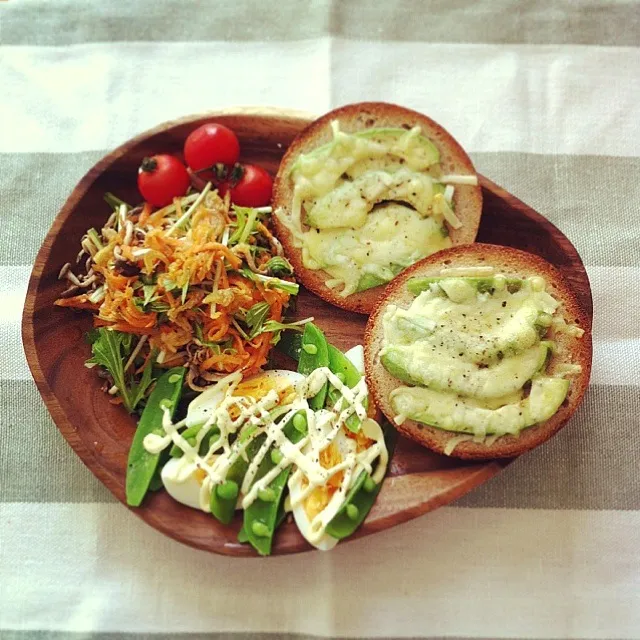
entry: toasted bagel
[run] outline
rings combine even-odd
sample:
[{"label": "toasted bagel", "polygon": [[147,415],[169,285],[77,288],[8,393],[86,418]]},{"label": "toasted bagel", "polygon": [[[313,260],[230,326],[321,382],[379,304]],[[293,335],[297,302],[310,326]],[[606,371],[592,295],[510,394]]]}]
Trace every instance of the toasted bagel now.
[{"label": "toasted bagel", "polygon": [[[457,443],[450,455],[468,459],[485,459],[514,457],[544,442],[564,426],[579,406],[589,382],[592,356],[591,317],[582,307],[559,270],[538,256],[508,247],[478,243],[447,249],[422,260],[406,270],[392,281],[379,301],[366,326],[364,346],[367,381],[375,402],[393,425],[395,416],[390,400],[391,391],[405,384],[387,372],[379,357],[384,338],[382,318],[389,304],[407,308],[416,297],[407,290],[407,280],[416,277],[439,276],[441,268],[493,266],[497,272],[509,277],[525,278],[540,275],[546,281],[546,290],[561,304],[555,314],[569,324],[574,324],[585,331],[580,338],[570,332],[557,332],[553,335],[557,348],[551,357],[547,369],[552,375],[557,366],[570,363],[580,365],[581,373],[570,377],[571,382],[567,396],[557,412],[548,420],[522,430],[519,436],[503,435],[492,441],[478,442],[468,439]],[[448,443],[461,435],[408,419],[396,427],[402,434],[439,453],[444,453]]]},{"label": "toasted bagel", "polygon": [[[410,129],[419,125],[423,135],[431,140],[439,150],[441,170],[447,174],[476,174],[473,164],[463,149],[449,133],[431,119],[415,111],[392,104],[377,102],[364,102],[345,106],[332,111],[311,123],[293,141],[282,160],[274,183],[273,200],[274,211],[280,209],[290,216],[293,194],[290,173],[293,165],[300,154],[308,153],[332,139],[331,122],[337,119],[341,131],[352,133],[372,128],[385,127]],[[327,301],[339,307],[368,315],[387,285],[382,285],[344,297],[324,283],[332,277],[324,270],[312,270],[304,267],[301,249],[296,246],[291,231],[278,217],[273,216],[275,228],[287,256],[294,267],[296,275],[305,287]],[[456,185],[453,200],[456,214],[463,225],[457,230],[447,225],[453,246],[473,242],[477,234],[482,208],[482,194],[480,186]]]}]

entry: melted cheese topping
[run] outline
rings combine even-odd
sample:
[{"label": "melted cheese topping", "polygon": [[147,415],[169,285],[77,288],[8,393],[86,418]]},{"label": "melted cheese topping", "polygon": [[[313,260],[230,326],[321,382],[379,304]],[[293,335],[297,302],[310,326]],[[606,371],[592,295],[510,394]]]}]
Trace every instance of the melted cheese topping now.
[{"label": "melted cheese topping", "polygon": [[[390,374],[410,386],[399,386],[391,392],[390,399],[398,425],[408,418],[442,429],[469,434],[481,440],[490,435],[518,434],[522,430],[548,419],[558,410],[569,389],[569,381],[562,379],[579,373],[580,369],[573,366],[548,371],[548,359],[556,348],[553,325],[560,303],[547,291],[544,279],[537,276],[521,280],[509,279],[488,267],[456,268],[442,270],[440,278],[424,278],[422,291],[406,309],[393,305],[388,306],[383,317],[384,342],[380,354],[381,362]],[[463,438],[451,442],[446,453],[451,452]]]},{"label": "melted cheese topping", "polygon": [[383,282],[390,281],[400,270],[437,251],[451,246],[451,239],[443,233],[443,225],[434,217],[421,217],[413,210],[403,205],[393,203],[379,208],[368,215],[363,226],[359,229],[343,228],[306,231],[303,235],[304,241],[302,252],[304,266],[310,269],[323,269],[333,277],[324,284],[332,288],[342,286],[341,295],[348,296],[358,290],[362,277],[369,274]]},{"label": "melted cheese topping", "polygon": [[[462,224],[452,208],[455,184],[477,184],[477,176],[440,175],[438,149],[421,134],[420,126],[404,132],[400,129],[373,129],[350,134],[339,131],[338,121],[333,121],[332,128],[334,137],[332,142],[298,158],[291,171],[293,196],[290,214],[279,208],[275,214],[292,233],[294,245],[302,250],[304,267],[313,270],[324,270],[331,276],[325,284],[344,297],[390,281],[398,272],[422,258],[451,245],[445,221],[454,230]],[[382,208],[376,207],[380,202],[396,204]]]}]

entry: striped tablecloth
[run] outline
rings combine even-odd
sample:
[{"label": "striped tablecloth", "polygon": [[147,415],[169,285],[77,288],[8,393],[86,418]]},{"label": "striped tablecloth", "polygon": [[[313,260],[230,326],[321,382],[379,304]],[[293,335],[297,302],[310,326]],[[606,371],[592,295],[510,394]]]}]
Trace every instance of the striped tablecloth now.
[{"label": "striped tablecloth", "polygon": [[[149,1],[13,0],[0,3],[0,532],[0,638],[82,638],[202,637],[253,639],[327,637],[512,638],[640,638],[640,115],[640,5],[630,2],[528,0],[524,2],[361,0],[304,3],[293,0]],[[122,507],[76,458],[53,424],[32,382],[21,348],[19,324],[31,262],[51,222],[75,183],[102,154],[140,131],[177,116],[233,105],[276,105],[320,112],[344,103],[372,99],[394,101],[423,111],[446,126],[471,153],[477,169],[543,213],[567,234],[583,256],[593,285],[595,356],[592,384],[583,406],[567,429],[458,503],[381,534],[341,546],[334,551],[256,561],[218,557],[184,547],[155,532]]]}]

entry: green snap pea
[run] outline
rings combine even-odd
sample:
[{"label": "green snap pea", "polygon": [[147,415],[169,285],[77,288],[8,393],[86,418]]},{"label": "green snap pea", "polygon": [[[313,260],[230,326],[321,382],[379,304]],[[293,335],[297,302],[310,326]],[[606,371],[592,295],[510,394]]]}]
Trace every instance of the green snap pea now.
[{"label": "green snap pea", "polygon": [[275,466],[279,464],[283,459],[284,457],[282,453],[277,449],[272,449],[270,453],[270,457],[274,465]]},{"label": "green snap pea", "polygon": [[[286,517],[287,517],[287,513],[284,509],[284,500],[280,503],[280,507],[278,510],[278,516],[276,519],[276,529],[284,522]],[[238,532],[238,541],[242,544],[249,541],[249,536],[246,529],[244,527],[244,521]]]},{"label": "green snap pea", "polygon": [[357,505],[352,502],[346,506],[345,512],[347,516],[350,520],[357,521],[359,513],[359,509]]},{"label": "green snap pea", "polygon": [[[338,349],[332,345],[328,345],[329,368],[344,384],[350,388],[354,388],[360,380],[361,376],[359,372],[350,360]],[[361,425],[361,421],[356,413],[352,413],[345,423],[349,430],[356,433],[360,430]],[[343,395],[333,386],[329,385],[327,397],[332,407]],[[368,402],[365,400],[364,405],[366,409]]]},{"label": "green snap pea", "polygon": [[[298,367],[298,372],[306,376],[316,369],[329,366],[329,358],[327,341],[322,331],[312,323],[306,323],[302,338],[302,347],[299,358]],[[314,397],[309,399],[309,405],[311,409],[318,410],[324,407],[328,386],[326,382],[322,388]]]},{"label": "green snap pea", "polygon": [[370,493],[374,491],[376,487],[376,484],[374,480],[369,476],[364,479],[363,488],[366,492]]},{"label": "green snap pea", "polygon": [[283,331],[280,335],[280,339],[276,345],[276,349],[283,354],[297,362],[299,360],[302,347],[302,333],[295,331]]},{"label": "green snap pea", "polygon": [[[284,501],[282,501],[279,508],[275,528],[277,529],[282,523],[286,519],[287,513],[284,508]],[[239,531],[237,536],[238,542],[243,543],[249,542],[249,538],[243,523]]]},{"label": "green snap pea", "polygon": [[275,501],[276,495],[274,490],[270,488],[266,488],[258,491],[258,498],[265,502],[271,502]]},{"label": "green snap pea", "polygon": [[239,488],[237,483],[231,480],[227,480],[222,483],[216,487],[216,491],[219,497],[225,500],[236,500],[239,492]]},{"label": "green snap pea", "polygon": [[[244,523],[243,527],[248,541],[262,556],[270,554],[276,528],[284,518],[284,510],[282,506],[286,486],[291,470],[291,465],[281,471],[266,489],[270,492],[266,495],[270,500],[264,500],[260,493],[251,505],[244,510]],[[278,463],[274,463],[272,455],[266,455],[259,465],[254,482],[258,481],[273,469]],[[288,439],[295,444],[303,438],[304,434],[295,428],[292,419],[283,427],[283,432]],[[253,528],[257,523],[257,530]],[[277,450],[272,448],[271,453]]]},{"label": "green snap pea", "polygon": [[152,491],[154,492],[162,489],[164,485],[161,476],[162,461],[160,461],[152,478],[149,484],[148,491]]},{"label": "green snap pea", "polygon": [[[188,428],[181,433],[181,436],[187,441],[190,446],[195,447],[197,442],[196,438],[203,427],[203,424],[198,424]],[[219,430],[214,427],[209,430],[200,443],[198,454],[202,456],[208,452],[211,438],[219,436]],[[183,456],[184,452],[178,445],[174,444],[170,450],[170,456],[172,457],[179,458]]]},{"label": "green snap pea", "polygon": [[149,434],[155,434],[162,437],[165,433],[162,424],[164,414],[162,406],[168,406],[172,418],[181,395],[184,378],[186,369],[178,367],[169,370],[161,376],[152,392],[144,409],[136,430],[129,453],[126,477],[126,496],[127,504],[131,506],[139,506],[144,498],[156,472],[161,455],[149,453],[144,447],[143,442],[145,437]]},{"label": "green snap pea", "polygon": [[307,420],[305,412],[300,412],[293,416],[293,427],[298,431],[302,433],[306,433],[307,429]]},{"label": "green snap pea", "polygon": [[336,539],[341,540],[351,535],[360,525],[369,511],[375,500],[379,491],[380,485],[376,485],[373,492],[365,492],[362,487],[368,478],[373,482],[367,472],[362,471],[349,493],[345,502],[339,511],[329,523],[326,528],[326,533]]},{"label": "green snap pea", "polygon": [[[344,503],[338,512],[327,526],[326,533],[336,539],[341,540],[353,534],[356,529],[362,524],[374,503],[381,488],[382,482],[377,484],[366,471],[362,471],[350,490]],[[391,458],[396,438],[396,431],[388,425],[383,426],[387,448]]]},{"label": "green snap pea", "polygon": [[239,542],[244,544],[245,543],[249,542],[249,538],[243,523],[238,533],[238,537],[237,538]]},{"label": "green snap pea", "polygon": [[214,427],[208,431],[208,432],[201,441],[199,449],[199,454],[201,457],[206,456],[210,449],[212,440],[216,440],[220,437],[220,432],[218,428]]},{"label": "green snap pea", "polygon": [[223,492],[222,496],[218,489],[227,483],[234,483],[238,488],[241,486],[249,466],[250,462],[255,456],[266,439],[266,435],[259,435],[247,445],[245,451],[247,460],[242,456],[238,457],[231,466],[228,471],[224,483],[211,492],[210,501],[210,509],[213,516],[223,524],[229,524],[232,520],[235,512],[237,497],[237,492],[235,496]]},{"label": "green snap pea", "polygon": [[251,526],[251,533],[255,536],[259,538],[266,538],[270,536],[270,530],[269,526],[265,523],[260,521],[254,521]]}]

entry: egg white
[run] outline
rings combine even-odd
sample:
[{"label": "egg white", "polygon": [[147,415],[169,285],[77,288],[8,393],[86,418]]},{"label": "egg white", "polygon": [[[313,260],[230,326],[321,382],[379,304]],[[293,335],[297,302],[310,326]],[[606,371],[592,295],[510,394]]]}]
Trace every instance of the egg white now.
[{"label": "egg white", "polygon": [[173,499],[185,505],[195,509],[200,509],[200,496],[201,482],[196,475],[197,468],[196,464],[184,461],[180,458],[171,458],[164,466],[161,472],[161,477],[164,487]]},{"label": "egg white", "polygon": [[[332,549],[339,541],[326,533],[317,541],[312,539],[311,530],[311,522],[306,512],[304,501],[295,504],[305,487],[302,486],[303,475],[298,474],[294,474],[290,476],[288,484],[291,504],[295,505],[292,509],[292,513],[297,526],[302,536],[313,546],[320,550],[326,551]],[[341,461],[348,452],[347,443],[347,437],[343,432],[339,432],[334,439],[341,459]],[[310,444],[302,451],[307,453],[310,448]]]},{"label": "egg white", "polygon": [[362,345],[356,345],[344,353],[345,357],[352,363],[360,374],[363,375],[365,374],[364,360],[364,349]]},{"label": "egg white", "polygon": [[[278,390],[288,386],[293,387],[300,382],[305,380],[305,376],[294,371],[282,370],[270,370],[242,379],[240,375],[230,376],[209,388],[197,397],[189,404],[186,421],[187,426],[203,424],[211,417],[223,401],[230,387],[240,382],[250,384],[260,380],[264,381],[264,396],[272,389]],[[161,477],[164,487],[174,500],[193,508],[201,510],[200,499],[200,494],[202,482],[196,474],[197,466],[195,462],[188,462],[182,458],[172,458],[164,466],[161,472]],[[261,398],[252,396],[256,401]]]},{"label": "egg white", "polygon": [[[311,523],[304,507],[304,502],[296,503],[298,497],[304,489],[302,485],[302,475],[291,475],[288,485],[291,503],[295,505],[292,510],[294,519],[298,528],[305,539],[313,546],[320,550],[330,550],[338,543],[337,539],[325,533],[319,540],[314,541],[311,535]],[[384,434],[379,424],[371,418],[366,418],[362,424],[362,432],[375,443],[383,443],[383,449],[381,461],[384,466],[382,470],[386,469],[387,459],[386,447],[384,447]],[[349,438],[341,430],[334,439],[342,462],[349,451]],[[382,478],[375,478],[379,471],[374,473],[374,480],[380,482]]]}]

